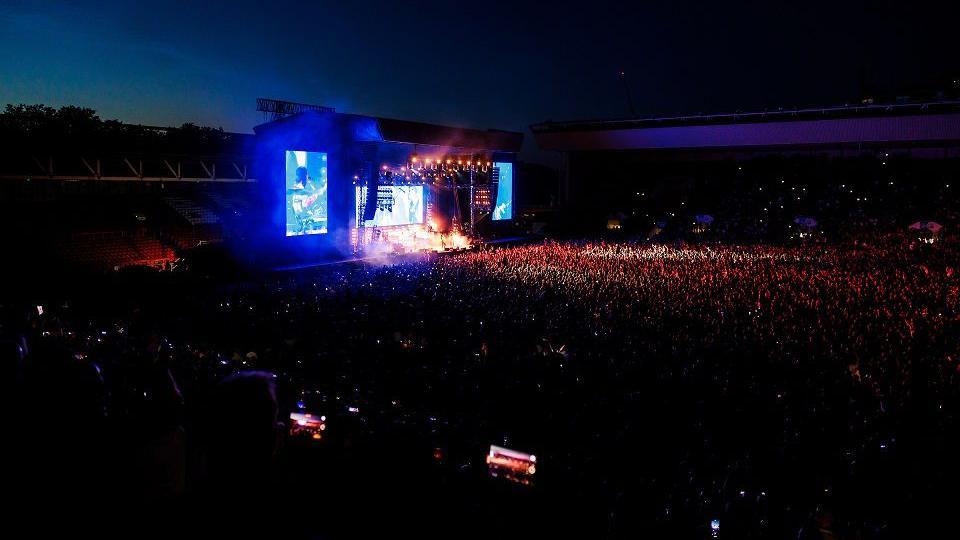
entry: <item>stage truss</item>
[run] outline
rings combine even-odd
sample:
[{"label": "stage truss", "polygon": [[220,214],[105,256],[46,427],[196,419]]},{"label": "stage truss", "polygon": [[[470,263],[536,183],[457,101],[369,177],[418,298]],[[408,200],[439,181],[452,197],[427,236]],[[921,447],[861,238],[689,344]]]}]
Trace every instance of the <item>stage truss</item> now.
[{"label": "stage truss", "polygon": [[[421,157],[414,152],[404,164],[369,164],[352,177],[356,187],[368,186],[366,190],[357,189],[355,226],[351,232],[351,240],[355,253],[373,250],[380,251],[388,248],[400,253],[420,251],[444,251],[470,248],[478,232],[478,225],[491,216],[493,195],[496,191],[498,181],[495,164],[485,155]],[[423,223],[388,226],[370,226],[361,216],[373,185],[378,189],[389,186],[422,186],[424,190],[424,214]],[[463,206],[468,209],[465,220]]]}]

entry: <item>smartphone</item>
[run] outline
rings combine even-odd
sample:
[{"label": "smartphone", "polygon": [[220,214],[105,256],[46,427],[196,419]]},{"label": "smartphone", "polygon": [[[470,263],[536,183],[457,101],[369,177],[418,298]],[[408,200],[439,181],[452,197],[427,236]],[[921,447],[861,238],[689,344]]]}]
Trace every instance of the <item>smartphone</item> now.
[{"label": "smartphone", "polygon": [[289,432],[291,436],[309,438],[309,439],[318,440],[322,439],[323,433],[326,429],[326,415],[314,415],[309,413],[293,412],[290,415],[290,428]]}]

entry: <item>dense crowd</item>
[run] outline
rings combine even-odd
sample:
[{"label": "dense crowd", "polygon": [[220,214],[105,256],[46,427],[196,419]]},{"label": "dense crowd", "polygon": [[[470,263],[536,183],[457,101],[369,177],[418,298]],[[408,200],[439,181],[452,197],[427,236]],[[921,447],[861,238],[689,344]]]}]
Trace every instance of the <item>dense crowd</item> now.
[{"label": "dense crowd", "polygon": [[[344,264],[224,283],[160,283],[131,295],[113,289],[4,308],[5,398],[14,436],[14,489],[21,501],[54,504],[82,501],[108,513],[126,505],[185,509],[208,516],[242,516],[241,531],[256,510],[307,536],[361,536],[376,531],[411,530],[421,535],[553,533],[622,537],[644,534],[697,538],[894,538],[947,521],[957,478],[958,334],[960,327],[956,244],[823,245],[799,247],[568,242],[550,242],[403,259],[390,265]],[[529,487],[487,477],[483,457],[491,443],[538,455],[537,478]],[[320,441],[291,438],[284,424],[291,410],[326,415],[329,430]]]}]

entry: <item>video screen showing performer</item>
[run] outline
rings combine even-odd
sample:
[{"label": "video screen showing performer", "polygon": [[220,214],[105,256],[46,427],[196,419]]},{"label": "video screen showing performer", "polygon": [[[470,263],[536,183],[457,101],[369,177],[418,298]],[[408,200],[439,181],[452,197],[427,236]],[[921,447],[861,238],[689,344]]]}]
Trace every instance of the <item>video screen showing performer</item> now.
[{"label": "video screen showing performer", "polygon": [[[423,186],[378,186],[376,193],[376,207],[374,218],[365,222],[366,227],[383,227],[416,224],[424,223],[424,191]],[[358,217],[363,215],[363,204],[369,196],[366,186],[358,186],[356,190],[357,212]]]},{"label": "video screen showing performer", "polygon": [[497,184],[496,201],[492,217],[493,220],[508,220],[512,219],[512,207],[513,197],[512,193],[513,181],[513,164],[506,162],[496,162],[494,165],[494,178]]},{"label": "video screen showing performer", "polygon": [[327,153],[321,152],[293,151],[289,149],[286,153],[285,177],[286,199],[286,236],[295,236],[311,234],[323,234],[328,232],[327,194],[328,180]]}]

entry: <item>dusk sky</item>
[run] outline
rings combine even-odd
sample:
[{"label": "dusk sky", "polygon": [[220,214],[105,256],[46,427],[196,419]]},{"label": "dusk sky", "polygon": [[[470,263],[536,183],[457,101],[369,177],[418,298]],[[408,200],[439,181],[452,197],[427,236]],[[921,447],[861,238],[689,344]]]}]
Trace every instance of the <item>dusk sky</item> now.
[{"label": "dusk sky", "polygon": [[74,104],[95,108],[103,118],[168,126],[190,121],[245,133],[264,119],[253,103],[260,96],[334,106],[337,110],[474,127],[519,130],[540,121],[622,117],[629,114],[617,71],[627,71],[638,113],[646,115],[759,109],[779,106],[840,104],[858,99],[861,79],[886,89],[922,84],[958,75],[955,14],[924,2],[733,2],[704,7],[697,1],[643,2],[339,2],[235,1],[217,7],[204,2],[47,2],[0,0],[0,103]]}]

